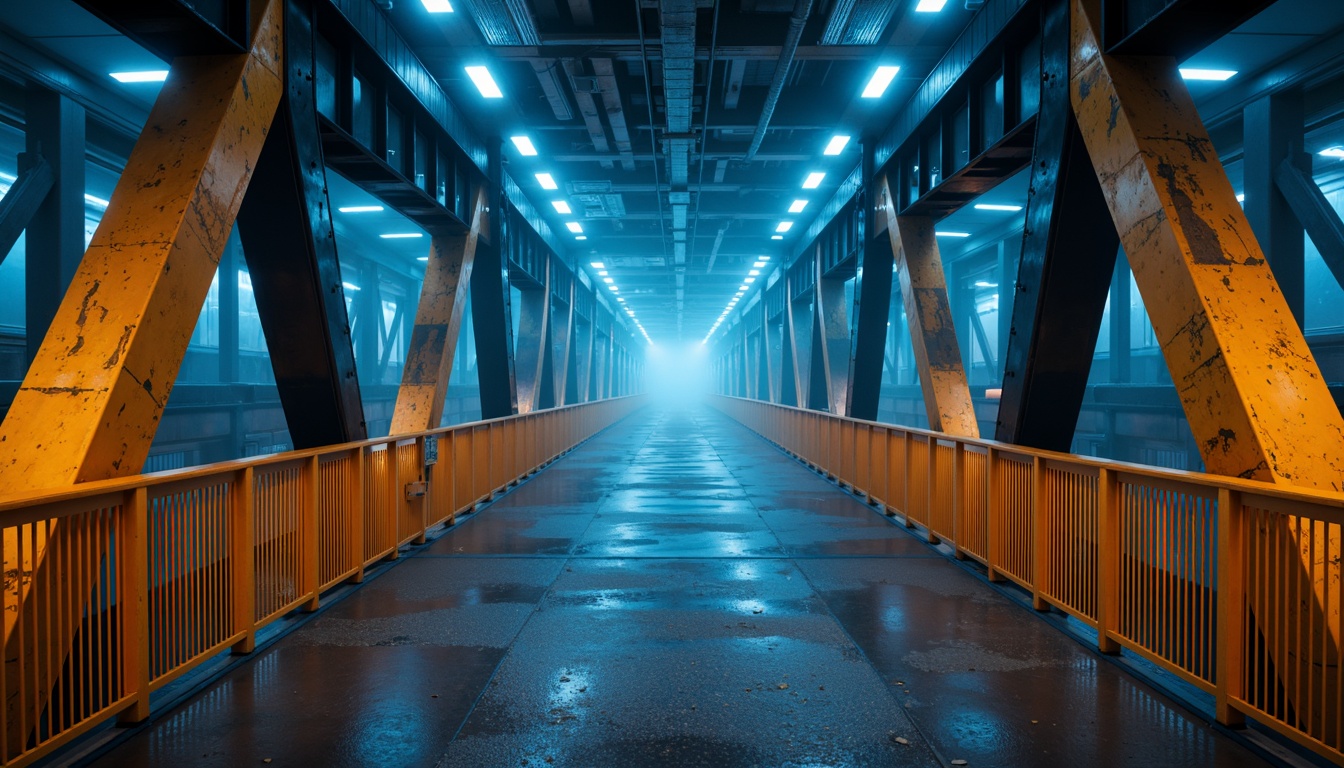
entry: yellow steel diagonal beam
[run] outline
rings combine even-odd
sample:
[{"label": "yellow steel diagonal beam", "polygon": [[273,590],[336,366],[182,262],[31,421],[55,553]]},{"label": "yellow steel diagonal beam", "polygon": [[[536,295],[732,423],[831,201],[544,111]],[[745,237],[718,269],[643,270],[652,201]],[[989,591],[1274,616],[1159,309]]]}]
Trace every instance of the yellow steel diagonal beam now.
[{"label": "yellow steel diagonal beam", "polygon": [[[76,274],[0,429],[0,486],[11,492],[63,487],[79,482],[137,474],[141,469],[281,97],[283,83],[282,0],[253,0],[252,46],[248,54],[177,58]],[[38,657],[64,658],[86,606],[78,601],[60,606],[32,593],[30,584],[66,582],[72,594],[90,596],[96,587],[91,570],[68,562],[53,563],[50,553],[78,551],[77,530],[56,522],[33,529],[26,547],[7,537],[4,566],[32,576],[7,581],[5,599],[19,610],[5,613],[5,628],[8,690],[25,692],[5,701],[10,755],[23,745],[55,681],[46,677]],[[31,635],[47,624],[71,628],[60,636],[44,633],[41,649],[16,641],[21,626]],[[147,693],[132,714],[147,715]],[[58,571],[43,580],[44,568]],[[43,619],[43,612],[62,614]]]},{"label": "yellow steel diagonal beam", "polygon": [[[1212,473],[1339,491],[1344,480],[1344,423],[1302,333],[1273,276],[1172,58],[1109,57],[1100,51],[1100,8],[1098,0],[1074,0],[1070,68],[1072,102],[1082,134],[1206,467]],[[1323,575],[1340,556],[1339,540],[1305,531],[1296,518],[1285,516],[1282,531],[1259,533],[1285,544],[1275,556],[1285,563],[1302,560],[1295,584],[1274,596],[1253,598],[1250,607],[1254,617],[1278,617],[1290,635],[1308,626],[1328,627],[1333,649],[1318,649],[1316,659],[1293,654],[1275,641],[1270,646],[1282,687],[1296,704],[1313,665],[1336,663],[1340,629],[1338,584],[1325,584]],[[1258,627],[1263,637],[1278,638],[1279,629],[1265,623]],[[1315,712],[1333,722],[1336,712]],[[1289,593],[1316,598],[1289,600]]]},{"label": "yellow steel diagonal beam", "polygon": [[894,256],[930,429],[964,437],[979,437],[979,431],[950,308],[944,271],[932,221],[926,217],[897,216],[894,200],[884,177],[880,186],[887,231]]},{"label": "yellow steel diagonal beam", "polygon": [[488,227],[487,198],[483,188],[477,193],[470,230],[462,236],[434,236],[426,270],[407,356],[390,426],[390,434],[405,434],[437,428],[440,423],[469,288],[479,235]]}]

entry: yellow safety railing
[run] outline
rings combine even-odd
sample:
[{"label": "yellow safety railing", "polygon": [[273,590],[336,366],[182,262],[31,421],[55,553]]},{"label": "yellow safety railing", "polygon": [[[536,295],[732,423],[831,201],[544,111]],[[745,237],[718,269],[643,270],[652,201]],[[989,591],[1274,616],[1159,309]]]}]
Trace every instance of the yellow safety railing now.
[{"label": "yellow safety railing", "polygon": [[5,667],[0,686],[6,716],[0,720],[0,765],[28,764],[114,717],[137,722],[149,715],[150,694],[223,651],[251,652],[258,630],[297,608],[316,609],[322,593],[345,581],[361,581],[366,567],[384,558],[397,558],[400,545],[424,541],[427,532],[525,477],[640,406],[640,397],[623,397],[412,434],[88,484],[39,495],[0,497],[0,535],[4,549],[4,588],[0,592],[0,611],[5,617]]},{"label": "yellow safety railing", "polygon": [[1097,629],[1102,651],[1131,651],[1214,697],[1218,721],[1237,726],[1248,716],[1339,764],[1344,762],[1344,673],[1340,664],[1341,527],[1344,523],[1344,495],[1196,473],[1175,471],[1044,451],[847,418],[752,400],[715,396],[713,403],[729,416],[913,526],[920,525],[931,541],[944,540],[959,559],[971,558],[986,566],[990,580],[1011,580],[1030,592],[1037,609],[1055,608]]}]

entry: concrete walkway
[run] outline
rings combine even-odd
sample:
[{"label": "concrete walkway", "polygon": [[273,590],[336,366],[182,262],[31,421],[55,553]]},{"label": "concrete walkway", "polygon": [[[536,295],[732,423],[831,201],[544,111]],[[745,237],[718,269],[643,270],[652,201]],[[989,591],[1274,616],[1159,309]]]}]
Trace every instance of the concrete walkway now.
[{"label": "concrete walkway", "polygon": [[617,425],[272,647],[104,758],[99,766],[291,766],[935,766],[965,760],[971,766],[1233,766],[1265,764],[1245,749],[1011,601],[920,541],[731,421],[707,409],[644,411]]}]

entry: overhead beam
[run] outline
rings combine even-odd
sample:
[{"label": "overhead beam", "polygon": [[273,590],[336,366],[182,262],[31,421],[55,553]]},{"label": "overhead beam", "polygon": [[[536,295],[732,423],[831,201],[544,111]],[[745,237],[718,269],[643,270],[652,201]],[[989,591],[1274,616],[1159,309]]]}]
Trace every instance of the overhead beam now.
[{"label": "overhead beam", "polygon": [[1073,115],[1069,88],[1070,0],[1047,0],[1043,20],[1041,98],[1022,244],[1015,280],[1005,273],[1014,290],[995,440],[1062,452],[1070,451],[1113,276],[1119,243],[1102,190]]},{"label": "overhead beam", "polygon": [[1102,36],[1107,54],[1133,56],[1167,56],[1183,61],[1207,47],[1273,4],[1277,0],[1103,0],[1102,17]]},{"label": "overhead beam", "polygon": [[222,55],[236,55],[247,52],[250,16],[248,0],[218,0],[203,2],[199,0],[76,0],[85,8],[161,59],[171,61],[179,56]]}]

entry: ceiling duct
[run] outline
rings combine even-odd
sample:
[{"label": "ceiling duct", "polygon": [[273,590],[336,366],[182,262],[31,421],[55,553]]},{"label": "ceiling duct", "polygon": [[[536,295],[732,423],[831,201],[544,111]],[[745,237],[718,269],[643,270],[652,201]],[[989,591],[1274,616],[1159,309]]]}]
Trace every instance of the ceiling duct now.
[{"label": "ceiling duct", "polygon": [[901,0],[838,0],[833,8],[820,41],[820,45],[876,45],[882,42],[882,35],[896,11]]},{"label": "ceiling duct", "polygon": [[660,7],[663,58],[662,63],[663,86],[666,109],[666,133],[674,138],[665,139],[664,150],[668,157],[669,183],[673,190],[685,190],[688,184],[689,155],[694,141],[691,137],[695,62],[696,0],[661,0]]},{"label": "ceiling duct", "polygon": [[795,56],[800,37],[811,11],[812,0],[796,0],[794,11],[790,19],[789,31],[781,51],[769,91],[758,122],[753,140],[744,158],[749,161],[754,157],[763,140]]},{"label": "ceiling duct", "polygon": [[541,42],[537,31],[535,22],[525,0],[466,0],[465,4],[487,44],[505,46],[539,46]]},{"label": "ceiling duct", "polygon": [[593,58],[591,61],[598,91],[601,95],[617,150],[620,154],[622,168],[626,171],[635,171],[635,164],[630,136],[623,110],[623,105],[614,71],[612,60],[608,58]]}]

